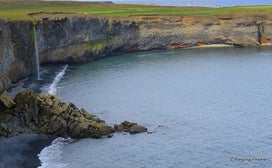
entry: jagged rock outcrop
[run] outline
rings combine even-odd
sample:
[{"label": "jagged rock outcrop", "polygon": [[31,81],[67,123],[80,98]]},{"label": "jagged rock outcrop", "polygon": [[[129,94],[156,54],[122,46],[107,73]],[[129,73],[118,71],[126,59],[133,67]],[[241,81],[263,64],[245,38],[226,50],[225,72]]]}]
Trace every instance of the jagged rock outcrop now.
[{"label": "jagged rock outcrop", "polygon": [[109,126],[102,120],[93,116],[87,112],[83,109],[78,109],[74,104],[70,103],[65,103],[61,102],[57,96],[51,95],[37,94],[31,91],[23,91],[16,95],[14,100],[8,96],[5,91],[0,97],[0,106],[1,110],[0,115],[0,137],[7,137],[12,136],[19,133],[35,133],[53,135],[64,137],[80,138],[84,138],[88,137],[97,138],[107,135],[113,132],[115,130]]},{"label": "jagged rock outcrop", "polygon": [[147,128],[127,121],[122,122],[123,130],[118,130],[108,125],[102,120],[92,115],[83,109],[79,109],[72,103],[63,103],[57,96],[53,95],[38,94],[32,91],[23,91],[16,95],[15,99],[12,99],[7,92],[3,92],[0,96],[0,137],[10,137],[22,133],[34,133],[58,136],[60,137],[83,138],[100,138],[104,136],[112,137],[111,133],[115,131],[125,131],[133,134],[147,132]]}]

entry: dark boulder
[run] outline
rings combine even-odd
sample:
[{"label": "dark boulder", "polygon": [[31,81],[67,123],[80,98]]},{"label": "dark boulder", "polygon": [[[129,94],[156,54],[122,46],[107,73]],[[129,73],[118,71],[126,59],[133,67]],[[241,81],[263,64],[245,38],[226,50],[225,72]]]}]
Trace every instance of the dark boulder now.
[{"label": "dark boulder", "polygon": [[145,132],[147,132],[147,128],[139,125],[132,125],[134,126],[130,127],[129,132],[131,134],[135,134]]},{"label": "dark boulder", "polygon": [[143,126],[136,124],[138,123],[134,123],[127,121],[125,121],[120,124],[116,124],[115,123],[114,128],[116,132],[120,132],[124,131],[125,132],[129,132],[131,134],[135,134],[145,132],[147,132],[147,128]]}]

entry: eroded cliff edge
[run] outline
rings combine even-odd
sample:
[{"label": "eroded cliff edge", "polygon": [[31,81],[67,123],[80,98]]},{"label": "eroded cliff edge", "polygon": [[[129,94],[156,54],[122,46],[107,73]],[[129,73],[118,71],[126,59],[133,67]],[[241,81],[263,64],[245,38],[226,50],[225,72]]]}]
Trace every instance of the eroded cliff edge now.
[{"label": "eroded cliff edge", "polygon": [[[272,38],[272,16],[266,15],[246,15],[198,16],[136,16],[112,18],[110,17],[102,17],[79,14],[41,13],[32,14],[35,21],[0,21],[0,90],[1,92],[15,82],[22,78],[27,76],[36,71],[35,65],[34,48],[34,36],[37,37],[38,48],[40,56],[40,63],[67,63],[84,62],[96,59],[110,54],[114,52],[127,52],[149,50],[155,49],[182,48],[215,44],[220,44],[244,47],[258,47],[266,45],[271,45],[270,39]],[[34,27],[36,33],[34,34]]]}]

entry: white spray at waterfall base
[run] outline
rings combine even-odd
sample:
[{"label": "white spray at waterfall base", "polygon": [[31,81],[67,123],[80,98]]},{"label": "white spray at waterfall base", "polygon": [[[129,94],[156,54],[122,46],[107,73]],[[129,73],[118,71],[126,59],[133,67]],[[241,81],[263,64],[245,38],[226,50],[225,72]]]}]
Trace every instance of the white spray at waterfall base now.
[{"label": "white spray at waterfall base", "polygon": [[63,77],[68,66],[69,65],[65,65],[62,70],[62,71],[59,72],[52,83],[49,87],[48,94],[54,94],[54,96],[57,92],[57,85],[60,81],[62,77]]}]

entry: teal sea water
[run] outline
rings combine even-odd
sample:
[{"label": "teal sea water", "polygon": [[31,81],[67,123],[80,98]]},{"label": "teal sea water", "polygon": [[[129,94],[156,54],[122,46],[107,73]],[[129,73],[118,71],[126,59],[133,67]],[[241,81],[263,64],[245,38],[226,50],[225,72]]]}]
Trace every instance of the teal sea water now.
[{"label": "teal sea water", "polygon": [[272,54],[270,49],[216,48],[218,49],[195,49],[142,52],[118,55],[99,60],[86,64],[68,67],[60,82],[56,86],[56,93],[64,102],[73,102],[77,105],[105,120],[111,125],[127,120],[136,122],[147,127],[152,134],[142,133],[144,134],[131,135],[123,133],[117,133],[111,138],[74,140],[58,138],[49,146],[43,149],[39,155],[43,167],[69,168],[82,167],[107,168],[112,167],[125,168],[129,167],[138,168],[150,168],[155,167],[162,168],[185,167],[191,168],[198,167],[240,167],[244,168],[253,167],[270,167],[272,163],[272,75]]}]

